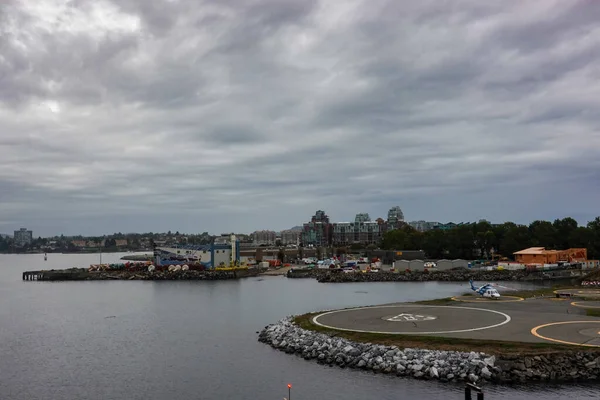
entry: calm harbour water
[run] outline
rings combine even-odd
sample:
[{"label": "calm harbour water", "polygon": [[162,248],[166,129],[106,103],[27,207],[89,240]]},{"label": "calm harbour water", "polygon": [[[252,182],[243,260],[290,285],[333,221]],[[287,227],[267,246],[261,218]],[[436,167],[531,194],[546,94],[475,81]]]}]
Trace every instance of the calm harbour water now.
[{"label": "calm harbour water", "polygon": [[[92,282],[22,282],[20,273],[25,270],[87,266],[98,261],[98,255],[71,255],[49,254],[45,263],[42,255],[0,255],[0,400],[44,399],[77,400],[141,399],[148,400],[226,399],[279,400],[287,396],[287,383],[292,383],[293,400],[342,399],[346,400],[463,399],[463,386],[419,381],[323,366],[277,351],[257,342],[257,331],[287,315],[325,309],[444,297],[464,292],[467,285],[448,283],[386,283],[320,284],[313,280],[289,280],[283,277],[266,277],[226,282],[151,282],[129,281]],[[600,395],[600,385],[500,387],[488,385],[485,399],[593,399]],[[116,262],[124,254],[103,254],[103,262]]]}]

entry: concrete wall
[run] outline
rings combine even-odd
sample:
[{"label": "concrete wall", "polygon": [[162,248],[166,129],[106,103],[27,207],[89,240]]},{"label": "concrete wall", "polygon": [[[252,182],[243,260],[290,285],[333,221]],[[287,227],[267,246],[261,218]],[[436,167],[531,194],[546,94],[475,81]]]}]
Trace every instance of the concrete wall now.
[{"label": "concrete wall", "polygon": [[453,268],[463,267],[464,268],[468,268],[469,261],[468,260],[458,259],[454,259],[456,260],[452,260]]},{"label": "concrete wall", "polygon": [[442,259],[444,260],[438,260],[437,263],[437,269],[440,270],[449,270],[453,268],[454,268],[453,262],[450,260]]},{"label": "concrete wall", "polygon": [[410,261],[406,260],[397,260],[394,265],[395,265],[396,270],[401,271],[405,271],[405,270],[410,268]]},{"label": "concrete wall", "polygon": [[423,271],[424,269],[424,261],[422,260],[412,260],[409,262],[410,268],[413,271]]}]

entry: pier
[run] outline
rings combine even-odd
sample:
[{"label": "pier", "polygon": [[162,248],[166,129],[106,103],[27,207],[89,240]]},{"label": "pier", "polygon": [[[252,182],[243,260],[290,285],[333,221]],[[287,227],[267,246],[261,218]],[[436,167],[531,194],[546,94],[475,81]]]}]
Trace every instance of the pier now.
[{"label": "pier", "polygon": [[25,281],[36,281],[34,280],[40,281],[44,280],[44,271],[24,271],[23,274],[22,279]]},{"label": "pier", "polygon": [[55,281],[78,280],[85,280],[89,279],[89,273],[86,269],[80,268],[71,268],[73,269],[57,270],[49,270],[27,271],[23,272],[22,277],[23,281]]}]

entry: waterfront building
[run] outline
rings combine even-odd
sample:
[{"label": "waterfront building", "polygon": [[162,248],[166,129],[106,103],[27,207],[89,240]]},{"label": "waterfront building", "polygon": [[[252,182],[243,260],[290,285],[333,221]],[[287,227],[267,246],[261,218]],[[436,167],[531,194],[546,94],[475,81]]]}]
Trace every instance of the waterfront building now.
[{"label": "waterfront building", "polygon": [[275,245],[277,238],[277,234],[275,231],[265,230],[257,231],[252,233],[253,244],[257,246],[264,245]]},{"label": "waterfront building", "polygon": [[329,246],[332,241],[332,225],[329,220],[329,218],[323,210],[317,210],[315,214],[311,219],[311,221],[303,224],[301,235],[301,241],[304,246],[311,246],[309,245],[320,247]]},{"label": "waterfront building", "polygon": [[21,228],[18,230],[14,231],[14,242],[15,246],[20,247],[26,246],[31,244],[33,240],[33,235],[31,230],[27,230],[26,228]]},{"label": "waterfront building", "polygon": [[572,248],[564,250],[547,250],[543,247],[532,247],[513,253],[516,263],[527,264],[545,264],[568,263],[575,263],[587,261],[587,248]]},{"label": "waterfront building", "polygon": [[209,245],[177,245],[170,247],[157,247],[157,251],[161,258],[165,259],[164,265],[176,262],[168,259],[176,258],[178,264],[199,262],[210,268],[218,267],[220,265],[224,265],[229,266],[231,262],[240,262],[240,251],[239,240],[232,234],[229,240]]}]

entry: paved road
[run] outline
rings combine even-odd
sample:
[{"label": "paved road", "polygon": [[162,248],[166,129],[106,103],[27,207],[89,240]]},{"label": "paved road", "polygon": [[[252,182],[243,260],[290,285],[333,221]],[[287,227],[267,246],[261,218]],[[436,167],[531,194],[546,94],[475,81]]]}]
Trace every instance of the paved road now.
[{"label": "paved road", "polygon": [[[571,300],[557,300],[553,298],[529,299],[517,302],[500,302],[492,300],[470,303],[454,301],[447,304],[453,308],[441,306],[426,307],[408,303],[397,304],[392,307],[378,307],[339,311],[323,314],[315,318],[317,323],[342,329],[394,333],[427,334],[438,336],[490,340],[501,340],[531,342],[547,342],[551,341],[600,346],[600,318],[586,316],[584,308],[571,305]],[[400,317],[390,321],[390,318],[402,314],[411,314],[417,321],[413,324],[410,317]],[[554,324],[544,327],[538,328],[537,336],[531,333],[532,329],[547,324]],[[510,322],[502,324],[506,319],[502,314],[510,315]],[[500,313],[489,312],[485,310],[496,311]],[[447,331],[462,331],[451,333]]]}]

